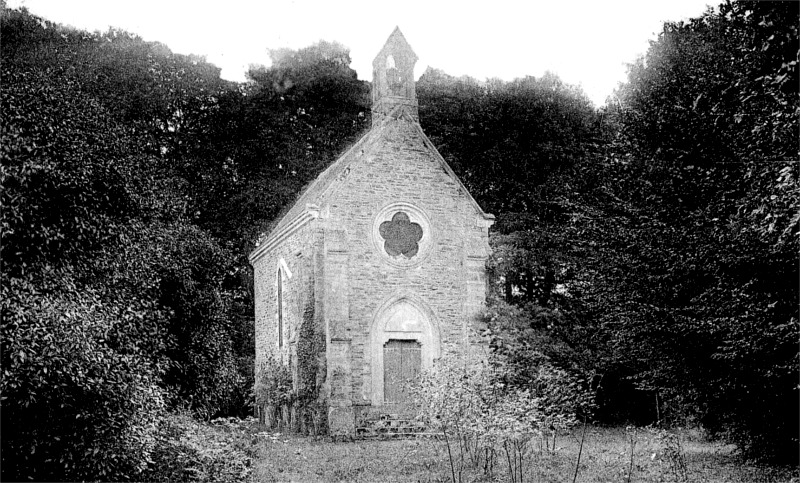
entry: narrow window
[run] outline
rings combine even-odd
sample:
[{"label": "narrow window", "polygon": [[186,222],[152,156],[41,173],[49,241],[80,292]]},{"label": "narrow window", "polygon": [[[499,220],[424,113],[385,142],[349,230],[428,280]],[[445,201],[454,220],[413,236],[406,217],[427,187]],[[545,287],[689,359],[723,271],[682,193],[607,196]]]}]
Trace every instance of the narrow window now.
[{"label": "narrow window", "polygon": [[396,66],[395,61],[392,55],[386,57],[386,72],[387,82],[392,95],[402,95],[403,81],[402,75]]},{"label": "narrow window", "polygon": [[280,267],[277,274],[277,320],[278,342],[278,346],[281,347],[283,346],[283,284],[282,280],[284,276]]}]

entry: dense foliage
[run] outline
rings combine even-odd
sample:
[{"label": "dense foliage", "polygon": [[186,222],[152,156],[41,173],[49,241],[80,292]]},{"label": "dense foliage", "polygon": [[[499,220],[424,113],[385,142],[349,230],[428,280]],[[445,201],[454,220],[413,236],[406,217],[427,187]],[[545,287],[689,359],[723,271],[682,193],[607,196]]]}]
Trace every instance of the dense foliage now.
[{"label": "dense foliage", "polygon": [[613,263],[625,273],[640,273],[643,277],[611,280],[602,300],[615,293],[616,314],[604,317],[600,299],[594,316],[608,323],[627,320],[614,332],[611,343],[629,356],[626,364],[640,387],[665,397],[676,410],[667,416],[693,416],[711,431],[732,437],[750,455],[797,458],[798,394],[798,254],[800,250],[800,168],[798,160],[798,4],[786,2],[740,2],[725,5],[685,24],[668,24],[645,58],[631,67],[629,82],[621,87],[608,111],[616,136],[610,148],[611,160],[605,173],[617,188],[611,192],[628,228],[624,233],[612,226],[594,225],[608,235],[625,233],[625,241],[636,249]]},{"label": "dense foliage", "polygon": [[442,433],[450,464],[452,481],[461,481],[465,468],[481,469],[486,477],[492,477],[496,467],[504,467],[510,482],[524,482],[524,471],[536,441],[549,440],[577,423],[577,409],[591,400],[592,395],[567,373],[550,364],[545,355],[530,349],[530,354],[538,360],[527,368],[530,372],[527,384],[509,383],[508,375],[519,371],[510,365],[511,358],[502,351],[495,352],[485,361],[465,361],[463,357],[453,354],[443,356],[430,370],[426,371],[409,388],[418,417],[429,429]]},{"label": "dense foliage", "polygon": [[566,370],[577,372],[597,393],[596,417],[606,421],[679,423],[693,421],[738,443],[748,456],[797,458],[798,296],[797,292],[800,215],[798,148],[798,4],[789,2],[733,2],[685,23],[668,23],[645,57],[630,66],[629,79],[596,115],[587,106],[580,93],[549,78],[484,83],[428,71],[419,82],[421,122],[480,204],[499,217],[492,236],[494,289],[511,307],[495,308],[521,342],[539,348]]},{"label": "dense foliage", "polygon": [[507,83],[497,80],[481,83],[469,78],[456,79],[430,68],[419,80],[420,115],[423,128],[485,211],[495,214],[498,220],[494,227],[495,249],[500,251],[493,267],[503,281],[505,299],[521,302],[535,301],[545,306],[552,293],[555,274],[560,262],[560,249],[566,241],[560,229],[570,211],[571,181],[566,178],[578,164],[595,150],[596,126],[595,114],[590,101],[579,89],[565,84],[553,74],[547,73],[541,78],[528,77]]},{"label": "dense foliage", "polygon": [[221,95],[203,129],[194,136],[194,148],[186,148],[186,155],[181,158],[179,173],[189,181],[191,192],[190,209],[199,225],[243,255],[251,250],[255,241],[296,197],[303,187],[312,180],[369,125],[368,84],[358,80],[350,66],[349,51],[340,45],[322,42],[298,51],[271,51],[271,67],[254,67],[248,72],[249,82]]},{"label": "dense foliage", "polygon": [[[243,88],[220,80],[219,70],[198,57],[174,55],[161,44],[145,42],[128,32],[89,33],[61,27],[19,10],[4,10],[2,20],[2,234],[2,373],[3,479],[130,479],[143,471],[158,441],[162,411],[184,407],[200,417],[248,414],[252,409],[253,363],[252,308],[245,257],[257,233],[362,126],[364,88],[350,69],[346,49],[326,44],[300,51],[308,56],[321,51],[332,53],[328,63],[319,58],[299,72],[290,60],[259,72],[262,77]],[[309,133],[303,144],[309,155],[297,158],[294,134],[300,124]],[[326,93],[341,90],[349,98],[332,100]],[[284,76],[283,88],[272,87],[276,74]],[[278,146],[267,133],[278,133],[284,144]],[[253,213],[247,219],[232,214]]]},{"label": "dense foliage", "polygon": [[[509,81],[455,78],[431,68],[418,81],[421,125],[483,208],[498,217],[492,235],[490,335],[504,388],[571,414],[607,422],[670,423],[695,422],[739,445],[750,457],[797,458],[798,298],[797,289],[800,228],[800,166],[798,160],[798,6],[796,2],[730,2],[685,23],[669,23],[603,109],[595,109],[580,90],[549,74]],[[221,81],[218,69],[198,57],[175,55],[164,46],[118,30],[94,34],[58,26],[23,11],[4,8],[0,138],[0,253],[2,257],[1,345],[2,479],[134,479],[146,473],[151,454],[166,454],[163,412],[185,407],[198,417],[247,414],[254,402],[252,276],[245,257],[255,242],[306,185],[369,125],[369,86],[355,77],[346,47],[325,41],[297,51],[272,51],[270,67],[252,67],[247,84]]]},{"label": "dense foliage", "polygon": [[2,255],[3,259],[2,316],[2,374],[3,478],[74,479],[133,475],[142,469],[152,442],[151,426],[163,404],[163,391],[156,384],[162,361],[147,356],[151,349],[158,353],[163,344],[157,327],[166,314],[151,301],[109,293],[95,279],[92,262],[105,248],[115,245],[130,219],[137,215],[136,188],[132,174],[149,160],[135,148],[135,137],[96,100],[82,91],[78,83],[61,73],[56,66],[17,69],[13,58],[4,58],[2,101]]}]

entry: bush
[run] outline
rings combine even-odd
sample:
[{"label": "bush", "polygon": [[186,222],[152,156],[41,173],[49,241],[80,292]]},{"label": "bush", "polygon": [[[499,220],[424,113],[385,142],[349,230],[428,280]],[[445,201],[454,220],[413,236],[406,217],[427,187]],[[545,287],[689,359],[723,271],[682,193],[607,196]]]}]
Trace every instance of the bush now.
[{"label": "bush", "polygon": [[507,386],[531,391],[542,399],[542,404],[558,413],[566,411],[580,419],[591,417],[595,409],[595,398],[591,383],[595,375],[584,363],[585,355],[574,350],[557,335],[556,329],[564,323],[557,311],[532,305],[522,309],[495,299],[485,314],[485,321],[491,341],[493,360],[498,375]]},{"label": "bush", "polygon": [[509,370],[506,359],[494,353],[488,362],[465,363],[463,359],[449,354],[438,361],[430,371],[426,371],[412,387],[418,417],[428,425],[442,432],[450,460],[453,481],[461,480],[461,474],[467,465],[482,469],[489,476],[499,461],[505,461],[509,478],[513,481],[523,481],[524,460],[529,456],[530,442],[535,438],[565,430],[577,422],[575,410],[591,397],[582,391],[559,370],[546,362],[544,358],[535,370],[538,375],[536,383],[524,386],[506,384],[505,375]]},{"label": "bush", "polygon": [[[302,337],[297,349],[296,366],[291,369],[271,356],[262,363],[257,372],[254,390],[255,403],[260,422],[270,428],[275,427],[314,436],[327,434],[327,402],[319,397],[321,380],[317,376],[320,370],[324,370],[318,357],[318,349],[320,341],[313,334],[311,324],[305,322],[299,331],[306,332],[307,337]],[[308,322],[314,319],[306,317]],[[297,376],[295,381],[292,372]]]},{"label": "bush", "polygon": [[259,416],[259,422],[270,427],[276,424],[285,426],[289,424],[288,418],[284,416],[284,409],[288,417],[288,410],[297,398],[293,390],[292,377],[287,367],[269,356],[261,365],[257,372],[254,386],[256,409]]},{"label": "bush", "polygon": [[[206,416],[242,410],[247,392],[243,367],[252,368],[245,358],[237,358],[232,345],[233,332],[244,326],[231,323],[244,290],[230,287],[229,279],[235,277],[234,256],[187,219],[185,186],[170,176],[160,158],[146,153],[152,139],[122,123],[72,75],[75,69],[46,62],[17,63],[21,58],[7,59],[4,49],[0,164],[1,199],[0,230],[3,263],[2,306],[2,478],[28,480],[135,479],[144,468],[154,445],[154,427],[166,405],[179,406],[188,400],[196,413]],[[3,14],[4,37],[8,26]]]},{"label": "bush", "polygon": [[241,420],[230,418],[212,420],[211,424],[198,422],[186,414],[170,414],[160,423],[156,444],[149,467],[141,476],[141,480],[152,482],[236,482],[247,481],[254,452],[253,446],[255,439],[251,439],[252,420]]},{"label": "bush", "polygon": [[2,398],[2,479],[7,480],[80,480],[91,479],[114,480],[131,479],[143,471],[155,443],[155,426],[161,415],[164,403],[155,368],[136,346],[118,345],[116,334],[158,315],[137,301],[116,305],[104,303],[92,289],[78,288],[70,282],[70,274],[64,271],[48,272],[46,280],[6,279],[2,287],[2,364],[4,369],[0,382]]}]

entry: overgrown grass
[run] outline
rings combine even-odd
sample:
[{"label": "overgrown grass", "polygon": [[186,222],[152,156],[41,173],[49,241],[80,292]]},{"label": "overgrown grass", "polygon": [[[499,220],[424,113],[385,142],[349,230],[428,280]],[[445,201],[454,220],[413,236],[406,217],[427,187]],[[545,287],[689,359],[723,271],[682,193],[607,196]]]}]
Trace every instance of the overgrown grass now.
[{"label": "overgrown grass", "polygon": [[171,415],[164,421],[159,433],[159,440],[152,455],[148,471],[136,479],[151,482],[222,482],[226,483],[250,481],[252,456],[256,454],[257,442],[252,435],[256,423],[250,419],[244,421],[234,418],[224,418],[215,420],[210,423],[199,422],[186,415]]},{"label": "overgrown grass", "polygon": [[[333,482],[452,482],[446,449],[442,441],[419,439],[376,441],[333,442],[327,438],[315,439],[264,431],[255,421],[219,420],[206,424],[183,417],[173,421],[172,438],[162,448],[160,467],[147,476],[152,481]],[[610,428],[589,426],[586,432],[577,478],[577,482],[653,482],[800,483],[800,470],[750,465],[742,462],[733,446],[707,441],[698,430],[680,430],[667,433],[640,428]],[[579,427],[573,433],[558,434],[553,448],[552,441],[537,441],[524,472],[524,482],[572,482],[582,433]],[[461,474],[461,482],[509,481],[504,468],[499,462],[491,477],[476,469],[468,469]]]}]

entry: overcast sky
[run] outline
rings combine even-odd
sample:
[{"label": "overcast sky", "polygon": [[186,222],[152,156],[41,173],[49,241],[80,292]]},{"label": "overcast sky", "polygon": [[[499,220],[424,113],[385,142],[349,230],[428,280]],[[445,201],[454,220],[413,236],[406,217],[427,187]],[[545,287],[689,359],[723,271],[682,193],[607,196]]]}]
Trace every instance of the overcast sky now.
[{"label": "overcast sky", "polygon": [[700,15],[708,5],[716,6],[717,1],[697,0],[616,0],[476,1],[396,0],[389,2],[350,0],[322,0],[270,1],[230,0],[209,2],[197,0],[8,0],[8,7],[25,6],[33,13],[53,21],[89,30],[107,30],[111,25],[136,33],[145,39],[163,42],[176,53],[205,55],[208,61],[222,68],[222,77],[242,82],[248,64],[269,64],[267,48],[302,48],[320,40],[337,41],[350,48],[353,67],[361,79],[371,80],[371,62],[395,26],[399,27],[419,57],[416,69],[417,77],[430,65],[454,76],[468,75],[481,80],[492,77],[508,80],[526,75],[540,76],[547,70],[555,73],[568,83],[581,85],[597,106],[602,105],[618,83],[625,79],[626,65],[647,50],[649,40],[655,39],[664,21],[683,20]]}]

